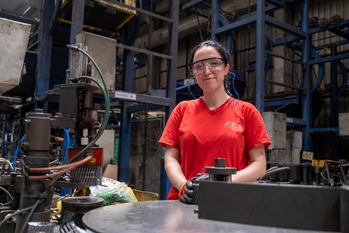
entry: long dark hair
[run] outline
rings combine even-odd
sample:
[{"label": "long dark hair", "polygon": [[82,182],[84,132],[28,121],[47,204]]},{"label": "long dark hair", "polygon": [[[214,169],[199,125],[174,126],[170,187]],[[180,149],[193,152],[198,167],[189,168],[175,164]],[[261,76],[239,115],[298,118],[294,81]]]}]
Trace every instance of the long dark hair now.
[{"label": "long dark hair", "polygon": [[[210,47],[208,46],[214,47],[219,54],[222,58],[226,67],[227,63],[228,64],[230,58],[230,54],[226,49],[226,48],[221,45],[218,41],[212,40],[207,40],[195,46],[192,50],[190,54],[189,61],[189,66],[191,70],[192,68],[193,61],[196,51],[199,49],[203,47]],[[231,90],[231,85],[234,85],[231,80],[232,78],[227,75],[226,75],[224,79],[224,84],[226,93],[231,96],[232,96]],[[196,91],[195,89],[196,94],[201,96],[203,93],[200,87],[197,86]]]}]

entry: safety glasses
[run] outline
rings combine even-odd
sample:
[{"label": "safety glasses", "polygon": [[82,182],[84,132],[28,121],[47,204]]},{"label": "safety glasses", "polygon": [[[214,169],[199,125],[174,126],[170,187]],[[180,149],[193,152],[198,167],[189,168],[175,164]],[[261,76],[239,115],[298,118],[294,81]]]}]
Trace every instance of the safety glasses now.
[{"label": "safety glasses", "polygon": [[206,68],[206,65],[212,71],[220,71],[222,70],[224,65],[224,61],[223,58],[207,58],[209,59],[205,59],[194,62],[191,66],[194,74],[200,74],[204,72]]}]

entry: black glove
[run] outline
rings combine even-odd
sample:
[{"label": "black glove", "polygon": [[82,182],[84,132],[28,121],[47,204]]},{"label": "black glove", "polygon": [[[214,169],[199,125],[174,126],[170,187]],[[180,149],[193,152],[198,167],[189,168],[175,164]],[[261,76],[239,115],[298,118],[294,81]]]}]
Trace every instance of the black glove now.
[{"label": "black glove", "polygon": [[180,197],[180,201],[187,204],[191,204],[192,203],[192,199],[194,192],[192,182],[190,179],[189,181],[187,181],[184,185],[184,192],[182,196]]},{"label": "black glove", "polygon": [[181,198],[180,196],[180,201],[187,204],[196,204],[198,203],[199,187],[199,181],[202,180],[208,180],[208,176],[202,173],[198,173],[197,175],[190,180],[185,183],[184,192],[182,196]]}]

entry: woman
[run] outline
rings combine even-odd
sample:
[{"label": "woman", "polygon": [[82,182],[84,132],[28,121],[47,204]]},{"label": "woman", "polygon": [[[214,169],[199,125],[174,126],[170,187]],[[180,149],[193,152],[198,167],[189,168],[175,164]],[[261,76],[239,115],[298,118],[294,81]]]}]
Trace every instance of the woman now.
[{"label": "woman", "polygon": [[230,67],[228,63],[230,55],[222,45],[215,41],[209,40],[196,46],[192,51],[189,63],[197,83],[203,92],[203,96],[198,99],[180,102],[171,113],[159,143],[166,148],[165,157],[165,169],[172,186],[168,195],[167,200],[181,199],[187,182],[199,173],[203,173],[206,166],[214,166],[214,158],[226,158],[226,167],[233,167],[237,168],[237,174],[232,175],[232,182],[253,182],[265,174],[266,168],[265,152],[271,143],[266,131],[264,123],[260,113],[252,104],[232,98],[225,91],[225,80]]}]

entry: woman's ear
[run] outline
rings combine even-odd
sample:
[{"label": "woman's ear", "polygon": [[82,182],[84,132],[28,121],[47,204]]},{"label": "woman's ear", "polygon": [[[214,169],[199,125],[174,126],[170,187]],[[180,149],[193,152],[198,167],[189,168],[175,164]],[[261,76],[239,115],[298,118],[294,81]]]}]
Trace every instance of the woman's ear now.
[{"label": "woman's ear", "polygon": [[230,65],[228,63],[225,67],[225,75],[227,75],[229,71],[230,67]]}]

